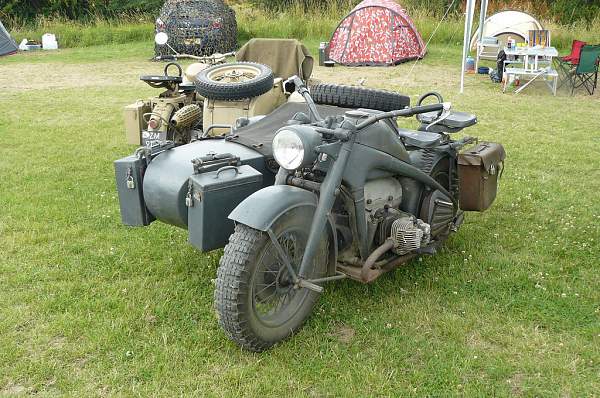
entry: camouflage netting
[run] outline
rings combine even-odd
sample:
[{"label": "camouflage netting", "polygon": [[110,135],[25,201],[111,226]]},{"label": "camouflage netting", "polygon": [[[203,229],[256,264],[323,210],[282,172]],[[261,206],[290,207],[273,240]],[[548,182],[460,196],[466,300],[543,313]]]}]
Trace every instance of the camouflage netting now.
[{"label": "camouflage netting", "polygon": [[[212,54],[216,52],[224,53],[235,50],[237,43],[237,25],[234,11],[221,0],[167,0],[162,7],[159,17],[156,22],[156,31],[165,31],[169,36],[168,43],[176,52],[200,56]],[[168,46],[155,46],[155,55],[162,55],[173,54]]]}]

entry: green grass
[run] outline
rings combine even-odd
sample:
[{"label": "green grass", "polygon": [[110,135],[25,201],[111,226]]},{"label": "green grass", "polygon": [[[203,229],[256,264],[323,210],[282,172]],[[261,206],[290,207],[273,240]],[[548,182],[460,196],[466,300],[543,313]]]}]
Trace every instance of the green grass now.
[{"label": "green grass", "polygon": [[[13,56],[3,66],[0,97],[0,210],[0,396],[26,394],[84,396],[468,396],[596,396],[600,390],[600,277],[598,272],[600,241],[599,96],[551,97],[542,87],[516,95],[502,93],[486,77],[468,76],[465,95],[457,94],[458,47],[435,46],[407,79],[411,63],[392,68],[316,69],[316,77],[347,84],[366,76],[368,85],[399,90],[413,96],[437,88],[458,109],[476,113],[480,122],[467,133],[504,143],[508,156],[498,199],[492,208],[483,214],[469,213],[465,224],[438,255],[415,261],[367,286],[348,281],[328,285],[310,320],[297,336],[261,355],[244,352],[231,343],[217,325],[212,306],[212,292],[220,251],[201,254],[188,245],[186,231],[156,223],[145,229],[121,226],[112,161],[134,150],[124,142],[122,106],[156,92],[137,80],[138,71],[159,71],[163,65],[147,62],[152,45],[117,45]],[[48,89],[54,81],[62,81],[63,88]]]}]

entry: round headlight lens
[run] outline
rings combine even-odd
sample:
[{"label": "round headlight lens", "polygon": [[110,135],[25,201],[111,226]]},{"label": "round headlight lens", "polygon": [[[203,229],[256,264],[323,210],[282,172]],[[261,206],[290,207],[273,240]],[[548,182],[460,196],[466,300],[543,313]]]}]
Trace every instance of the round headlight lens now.
[{"label": "round headlight lens", "polygon": [[304,146],[302,141],[296,132],[284,129],[277,133],[273,140],[273,145],[272,143],[274,157],[280,166],[287,170],[294,170],[300,167],[304,159]]}]

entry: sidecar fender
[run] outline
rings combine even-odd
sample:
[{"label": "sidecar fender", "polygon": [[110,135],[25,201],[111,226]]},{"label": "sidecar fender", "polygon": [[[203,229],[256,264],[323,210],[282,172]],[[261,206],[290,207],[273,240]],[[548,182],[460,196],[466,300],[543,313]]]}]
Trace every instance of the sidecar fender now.
[{"label": "sidecar fender", "polygon": [[[300,207],[307,206],[316,209],[318,201],[318,197],[314,193],[300,188],[287,185],[277,185],[264,188],[252,194],[239,204],[230,214],[228,218],[238,223],[241,223],[258,230],[263,231],[267,231],[276,220],[289,210]],[[327,231],[330,242],[330,254],[328,275],[334,275],[337,258],[337,237],[335,224],[332,218],[328,217],[328,226]]]},{"label": "sidecar fender", "polygon": [[261,231],[267,231],[276,220],[286,212],[297,207],[308,206],[316,208],[317,204],[317,196],[312,192],[300,188],[287,185],[276,185],[264,188],[254,193],[241,202],[230,214],[228,218],[238,223],[244,224]]}]

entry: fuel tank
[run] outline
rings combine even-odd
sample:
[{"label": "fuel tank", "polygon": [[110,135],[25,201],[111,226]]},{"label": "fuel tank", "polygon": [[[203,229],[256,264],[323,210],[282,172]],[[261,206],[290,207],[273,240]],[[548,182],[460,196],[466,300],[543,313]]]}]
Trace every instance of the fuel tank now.
[{"label": "fuel tank", "polygon": [[188,210],[185,201],[188,190],[188,179],[195,172],[191,160],[211,154],[221,154],[228,153],[240,158],[241,162],[251,166],[263,175],[263,185],[272,185],[274,181],[274,174],[266,168],[266,163],[263,155],[252,149],[239,144],[221,139],[207,139],[176,147],[161,153],[154,157],[146,169],[143,181],[143,196],[148,211],[158,220],[178,227],[187,228],[188,218]]}]

